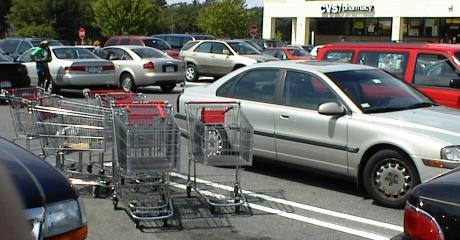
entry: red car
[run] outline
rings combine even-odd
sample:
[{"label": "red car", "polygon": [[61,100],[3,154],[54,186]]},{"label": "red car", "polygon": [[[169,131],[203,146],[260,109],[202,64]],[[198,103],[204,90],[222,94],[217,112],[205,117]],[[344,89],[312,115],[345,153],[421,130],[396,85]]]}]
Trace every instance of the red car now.
[{"label": "red car", "polygon": [[336,61],[368,65],[380,68],[414,86],[437,103],[451,107],[460,108],[460,44],[447,44],[416,42],[411,43],[373,42],[340,42],[326,45],[322,48],[317,57],[318,60]]},{"label": "red car", "polygon": [[160,50],[164,52],[169,56],[176,59],[180,59],[179,56],[179,51],[177,51],[173,50],[171,46],[165,41],[163,39],[151,37],[141,36],[115,36],[107,40],[104,46],[105,47],[117,45],[137,45],[155,48]]},{"label": "red car", "polygon": [[277,58],[281,60],[311,60],[315,58],[309,53],[303,49],[299,47],[275,47],[273,48],[268,48],[263,51],[263,54],[271,56]]}]

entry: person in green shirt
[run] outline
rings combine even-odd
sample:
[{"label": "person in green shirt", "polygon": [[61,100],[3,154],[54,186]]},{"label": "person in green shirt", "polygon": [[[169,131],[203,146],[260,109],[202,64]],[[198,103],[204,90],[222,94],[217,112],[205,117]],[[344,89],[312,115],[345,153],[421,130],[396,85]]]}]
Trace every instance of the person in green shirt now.
[{"label": "person in green shirt", "polygon": [[40,44],[38,48],[34,50],[31,54],[34,61],[36,61],[36,64],[38,76],[38,86],[43,87],[47,90],[52,80],[52,78],[49,69],[48,64],[51,60],[51,52],[49,48],[49,41],[47,40],[43,40]]}]

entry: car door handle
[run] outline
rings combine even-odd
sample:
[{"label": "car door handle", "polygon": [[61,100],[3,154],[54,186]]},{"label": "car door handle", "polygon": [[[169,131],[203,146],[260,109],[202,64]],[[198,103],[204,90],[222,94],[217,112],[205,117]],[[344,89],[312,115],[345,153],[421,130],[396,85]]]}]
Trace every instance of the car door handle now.
[{"label": "car door handle", "polygon": [[289,119],[290,116],[286,114],[281,114],[280,117],[282,119]]}]

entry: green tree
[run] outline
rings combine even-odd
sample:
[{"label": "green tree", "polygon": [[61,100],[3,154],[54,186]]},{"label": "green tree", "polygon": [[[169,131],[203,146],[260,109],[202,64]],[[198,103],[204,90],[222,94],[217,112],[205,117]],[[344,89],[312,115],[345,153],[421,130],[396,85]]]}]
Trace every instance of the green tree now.
[{"label": "green tree", "polygon": [[11,8],[9,13],[6,17],[14,36],[41,37],[49,37],[63,39],[72,41],[77,37],[76,33],[79,26],[87,25],[90,19],[87,17],[92,15],[88,10],[89,0],[36,0],[32,1],[26,0],[13,0]]},{"label": "green tree", "polygon": [[198,12],[201,6],[197,5],[182,3],[176,3],[168,6],[162,10],[159,19],[158,28],[155,29],[154,33],[196,33],[202,31],[197,25]]},{"label": "green tree", "polygon": [[115,35],[124,35],[135,34],[146,35],[151,33],[155,25],[159,9],[154,1],[148,0],[95,0],[92,6],[94,14],[94,26],[100,29],[103,36],[108,37]]},{"label": "green tree", "polygon": [[215,36],[224,37],[230,37],[239,38],[247,35],[249,15],[245,8],[245,0],[208,0],[205,5],[204,8],[199,11],[198,20],[198,26],[207,32]]},{"label": "green tree", "polygon": [[259,34],[262,30],[263,20],[263,8],[261,7],[253,7],[255,8],[248,9],[249,18],[248,25],[250,26],[255,25],[257,28]]}]

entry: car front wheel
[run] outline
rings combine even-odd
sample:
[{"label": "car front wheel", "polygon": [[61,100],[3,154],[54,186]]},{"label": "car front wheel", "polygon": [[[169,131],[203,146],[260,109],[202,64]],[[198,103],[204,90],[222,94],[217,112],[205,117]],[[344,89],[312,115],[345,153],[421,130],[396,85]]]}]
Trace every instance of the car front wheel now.
[{"label": "car front wheel", "polygon": [[187,64],[187,66],[185,72],[185,76],[187,81],[194,81],[198,80],[198,72],[196,66],[193,64]]},{"label": "car front wheel", "polygon": [[366,191],[377,203],[387,207],[398,208],[402,208],[405,204],[410,192],[420,181],[418,173],[416,169],[409,158],[400,152],[392,149],[385,149],[377,152],[371,156],[364,169],[363,176],[363,184]]}]

